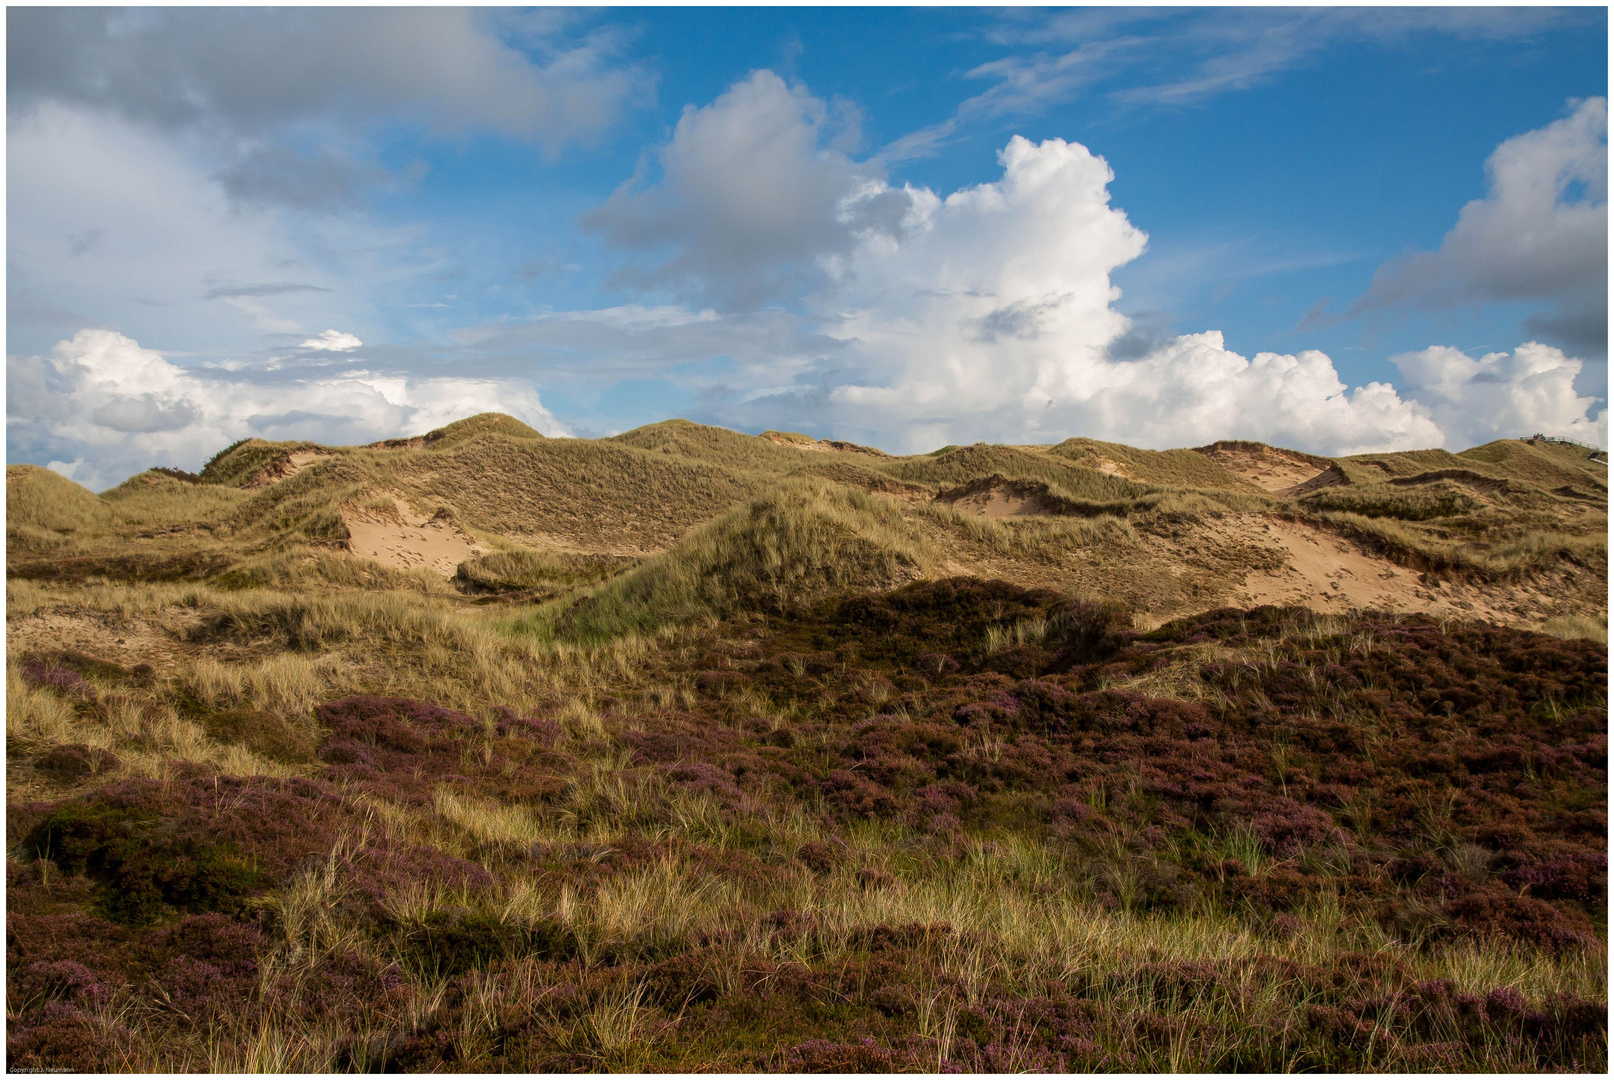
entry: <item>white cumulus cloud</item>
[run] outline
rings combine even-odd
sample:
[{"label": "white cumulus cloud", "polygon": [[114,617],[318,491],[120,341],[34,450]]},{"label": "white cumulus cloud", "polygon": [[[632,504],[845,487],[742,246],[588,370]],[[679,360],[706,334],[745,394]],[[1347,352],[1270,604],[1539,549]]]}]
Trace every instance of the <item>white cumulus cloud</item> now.
[{"label": "white cumulus cloud", "polygon": [[[801,294],[799,343],[820,351],[776,354],[773,374],[737,364],[723,386],[704,386],[713,419],[741,426],[808,426],[907,452],[966,441],[1047,442],[1081,434],[1154,447],[1192,445],[1222,438],[1252,438],[1330,454],[1473,444],[1529,415],[1537,430],[1584,431],[1588,402],[1557,382],[1580,366],[1560,353],[1548,373],[1535,346],[1522,346],[1509,364],[1486,359],[1454,399],[1404,365],[1402,390],[1381,381],[1350,388],[1323,352],[1241,355],[1214,330],[1167,339],[1132,358],[1116,347],[1134,327],[1117,309],[1112,272],[1145,252],[1147,238],[1110,199],[1111,171],[1105,160],[1076,142],[1014,138],[999,152],[1000,178],[943,195],[914,186],[897,187],[823,142],[825,104],[761,71],[702,109],[687,109],[662,157],[667,176],[659,187],[615,200],[600,213],[608,235],[631,249],[665,245],[673,257],[645,274],[647,282],[694,278],[707,291],[737,296],[781,267],[811,267],[818,288]],[[1536,160],[1536,151],[1503,148],[1492,161],[1499,192],[1517,190],[1514,156]],[[1558,142],[1575,145],[1596,117],[1585,109]],[[1493,409],[1494,421],[1475,422],[1462,409]],[[709,326],[713,334],[742,317],[730,313]],[[864,207],[886,207],[870,228]]]},{"label": "white cumulus cloud", "polygon": [[270,384],[187,371],[125,336],[110,330],[85,329],[55,346],[47,356],[8,357],[7,425],[14,459],[51,459],[52,467],[95,489],[107,487],[138,471],[159,464],[194,469],[233,440],[253,436],[277,440],[306,439],[332,444],[352,444],[421,433],[482,411],[509,412],[547,434],[566,434],[525,380],[411,376],[363,371]]},{"label": "white cumulus cloud", "polygon": [[329,351],[349,351],[361,347],[363,343],[358,337],[350,333],[328,329],[317,336],[304,340],[299,347]]},{"label": "white cumulus cloud", "polygon": [[1529,341],[1509,353],[1497,351],[1475,359],[1452,347],[1438,346],[1393,357],[1408,391],[1428,407],[1446,436],[1448,445],[1469,446],[1495,439],[1542,433],[1607,447],[1607,410],[1596,408],[1597,400],[1577,394],[1573,385],[1583,363],[1552,346]]}]

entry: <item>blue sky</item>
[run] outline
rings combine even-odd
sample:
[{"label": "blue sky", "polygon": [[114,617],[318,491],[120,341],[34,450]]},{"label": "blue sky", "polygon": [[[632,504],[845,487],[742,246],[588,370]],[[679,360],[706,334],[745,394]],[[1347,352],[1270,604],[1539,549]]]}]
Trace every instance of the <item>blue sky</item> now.
[{"label": "blue sky", "polygon": [[1606,444],[1606,9],[617,9],[109,10],[8,10],[8,460],[47,463],[96,487],[158,462],[189,467],[245,434],[343,443],[417,431],[483,408],[504,408],[555,434],[599,435],[678,415],[753,431],[775,426],[911,451],[967,440],[1047,442],[1078,434],[1160,447],[1244,436],[1324,452],[1475,443],[1530,428]]}]

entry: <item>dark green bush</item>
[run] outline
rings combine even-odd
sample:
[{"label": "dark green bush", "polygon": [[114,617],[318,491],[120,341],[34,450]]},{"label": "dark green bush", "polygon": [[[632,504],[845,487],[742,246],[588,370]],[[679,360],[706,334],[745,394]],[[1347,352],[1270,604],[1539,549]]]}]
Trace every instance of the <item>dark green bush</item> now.
[{"label": "dark green bush", "polygon": [[195,913],[232,910],[259,881],[260,873],[237,857],[234,845],[191,836],[180,836],[150,809],[82,802],[59,808],[29,834],[24,846],[50,860],[65,874],[84,874],[100,884],[99,903],[104,916],[116,922],[138,926],[157,921],[166,905]]}]

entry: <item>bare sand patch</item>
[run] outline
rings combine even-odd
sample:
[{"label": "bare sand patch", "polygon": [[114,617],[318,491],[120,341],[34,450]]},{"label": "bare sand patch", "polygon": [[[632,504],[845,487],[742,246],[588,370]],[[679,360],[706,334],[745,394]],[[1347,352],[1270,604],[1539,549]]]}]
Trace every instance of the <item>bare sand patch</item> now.
[{"label": "bare sand patch", "polygon": [[1129,480],[1134,479],[1122,464],[1104,456],[1100,456],[1083,463],[1099,472],[1116,477]]},{"label": "bare sand patch", "polygon": [[242,486],[244,490],[257,490],[291,477],[316,462],[335,456],[327,452],[315,450],[303,450],[280,455],[257,470]]},{"label": "bare sand patch", "polygon": [[401,509],[391,512],[370,508],[344,507],[341,518],[349,533],[348,550],[353,554],[398,569],[428,569],[447,577],[452,576],[461,562],[486,553],[489,549],[442,516],[428,518],[411,515]]},{"label": "bare sand patch", "polygon": [[887,452],[878,449],[840,440],[819,440],[804,436],[770,430],[762,433],[759,437],[780,446],[811,452],[838,452],[863,454],[880,457],[891,457]]},{"label": "bare sand patch", "polygon": [[199,648],[183,644],[180,634],[202,622],[201,614],[190,609],[170,608],[152,619],[138,617],[125,619],[114,613],[74,609],[44,609],[25,615],[7,617],[7,650],[15,656],[36,652],[67,650],[129,667],[144,663],[160,668],[176,662],[180,657],[197,653]]},{"label": "bare sand patch", "polygon": [[991,519],[998,519],[1035,515],[1046,515],[1058,513],[1056,502],[1048,493],[1044,485],[1028,482],[1011,481],[1000,475],[994,475],[942,492],[935,497],[934,501],[949,504],[961,512]]},{"label": "bare sand patch", "polygon": [[1295,604],[1330,610],[1373,608],[1384,610],[1417,610],[1429,602],[1414,572],[1367,553],[1345,539],[1297,523],[1269,520],[1262,528],[1268,543],[1281,549],[1286,563],[1281,570],[1256,570],[1247,575],[1241,590],[1250,605]]},{"label": "bare sand patch", "polygon": [[1039,509],[1034,499],[1016,495],[1002,488],[996,488],[953,501],[954,507],[963,512],[990,519],[999,519],[1039,513]]},{"label": "bare sand patch", "polygon": [[1310,493],[1330,487],[1348,484],[1349,480],[1341,468],[1336,465],[1330,465],[1327,469],[1296,485],[1279,490],[1274,493],[1283,498],[1297,498]]},{"label": "bare sand patch", "polygon": [[1417,611],[1517,625],[1536,624],[1558,613],[1555,600],[1530,582],[1484,582],[1438,581],[1366,551],[1343,537],[1296,522],[1257,518],[1258,526],[1247,521],[1229,527],[1266,546],[1278,548],[1285,562],[1280,570],[1252,570],[1235,590],[1234,600],[1243,605],[1300,605],[1320,611],[1343,612],[1353,610]]},{"label": "bare sand patch", "polygon": [[1216,443],[1196,450],[1240,477],[1273,494],[1286,495],[1298,488],[1318,481],[1317,486],[1330,486],[1322,479],[1336,473],[1335,483],[1346,482],[1343,473],[1326,461],[1283,449],[1251,444]]}]

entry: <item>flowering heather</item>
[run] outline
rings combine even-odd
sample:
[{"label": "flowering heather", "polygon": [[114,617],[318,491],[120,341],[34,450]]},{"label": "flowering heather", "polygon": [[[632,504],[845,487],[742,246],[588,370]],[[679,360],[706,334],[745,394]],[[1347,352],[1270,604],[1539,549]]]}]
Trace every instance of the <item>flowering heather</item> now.
[{"label": "flowering heather", "polygon": [[23,666],[23,675],[31,682],[37,685],[64,691],[77,690],[86,683],[84,677],[77,672],[64,667],[48,665],[37,660],[27,660]]},{"label": "flowering heather", "polygon": [[[1490,626],[1372,613],[1323,620],[1299,609],[1216,610],[1139,634],[1115,610],[1001,583],[959,578],[706,626],[657,644],[594,699],[463,710],[398,695],[351,694],[313,704],[306,729],[316,756],[279,776],[240,775],[200,762],[139,779],[107,752],[65,743],[33,763],[58,789],[10,808],[8,965],[10,1062],[22,1068],[367,1071],[1535,1071],[1606,1068],[1606,652],[1602,646]],[[60,667],[27,668],[23,677],[76,708],[92,707]]]}]

